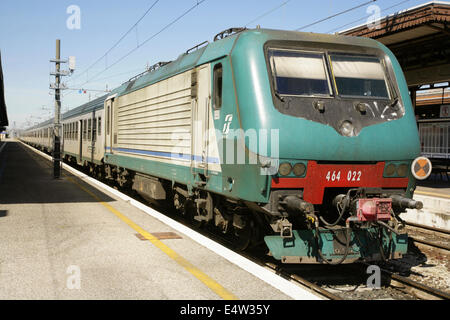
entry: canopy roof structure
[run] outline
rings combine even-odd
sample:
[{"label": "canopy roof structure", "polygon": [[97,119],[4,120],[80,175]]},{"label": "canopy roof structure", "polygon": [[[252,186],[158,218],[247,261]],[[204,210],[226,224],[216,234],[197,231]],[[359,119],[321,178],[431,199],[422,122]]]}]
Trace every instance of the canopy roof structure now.
[{"label": "canopy roof structure", "polygon": [[449,26],[450,16],[450,2],[445,1],[432,1],[385,17],[380,19],[378,27],[365,24],[339,32],[339,34],[353,36],[370,37],[386,45],[395,55],[400,63],[406,78],[409,87],[415,87],[426,84],[450,81],[450,30]]},{"label": "canopy roof structure", "polygon": [[0,55],[0,131],[3,131],[3,127],[8,126],[8,120],[7,116],[5,99],[4,90],[3,74],[2,70],[1,57],[1,52]]}]

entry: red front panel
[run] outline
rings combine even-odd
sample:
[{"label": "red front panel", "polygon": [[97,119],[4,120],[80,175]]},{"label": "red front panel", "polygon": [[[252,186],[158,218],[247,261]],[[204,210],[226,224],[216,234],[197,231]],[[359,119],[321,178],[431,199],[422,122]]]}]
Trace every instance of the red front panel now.
[{"label": "red front panel", "polygon": [[272,178],[272,189],[285,189],[283,188],[297,189],[302,188],[304,192],[303,196],[304,200],[314,204],[322,204],[324,192],[325,188],[342,187],[356,188],[361,187],[386,188],[406,188],[408,185],[408,178],[383,178],[383,174],[385,163],[381,162],[374,165],[353,165],[345,164],[341,165],[331,164],[319,164],[315,161],[309,161],[307,168],[307,176],[304,178]]}]

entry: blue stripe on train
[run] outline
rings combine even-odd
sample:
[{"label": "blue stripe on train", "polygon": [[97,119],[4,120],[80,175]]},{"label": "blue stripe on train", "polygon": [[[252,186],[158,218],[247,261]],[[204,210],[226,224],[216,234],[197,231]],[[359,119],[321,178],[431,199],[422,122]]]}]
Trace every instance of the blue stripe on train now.
[{"label": "blue stripe on train", "polygon": [[[172,159],[176,159],[193,160],[200,162],[202,161],[202,157],[193,155],[178,153],[163,152],[153,151],[149,151],[136,149],[120,148],[114,148],[111,150],[115,151],[127,153],[140,154],[146,155],[163,157]],[[220,163],[218,158],[207,157],[207,163]],[[107,152],[108,151],[112,149],[109,147],[106,147]]]}]

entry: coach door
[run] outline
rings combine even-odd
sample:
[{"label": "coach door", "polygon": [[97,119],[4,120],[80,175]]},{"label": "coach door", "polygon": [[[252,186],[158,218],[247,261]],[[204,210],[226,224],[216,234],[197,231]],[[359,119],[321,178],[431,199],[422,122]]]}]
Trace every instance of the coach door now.
[{"label": "coach door", "polygon": [[83,129],[84,131],[83,124],[83,120],[79,120],[78,126],[79,128],[78,132],[79,146],[79,156],[78,163],[80,164],[82,163],[83,149]]},{"label": "coach door", "polygon": [[105,151],[109,153],[113,153],[113,148],[112,150],[113,144],[112,138],[113,134],[113,130],[112,126],[113,122],[113,110],[114,98],[110,98],[112,99],[108,99],[105,103]]},{"label": "coach door", "polygon": [[96,132],[96,125],[95,110],[93,110],[92,115],[92,119],[91,119],[88,127],[89,133],[88,137],[89,137],[90,150],[91,162],[92,164],[94,161],[95,150]]},{"label": "coach door", "polygon": [[210,102],[210,67],[208,65],[193,71],[191,83],[193,92],[191,93],[192,99],[192,129],[191,152],[192,156],[191,161],[191,171],[194,173],[200,173],[207,177],[208,167],[207,156],[208,158],[208,136],[209,124]]}]

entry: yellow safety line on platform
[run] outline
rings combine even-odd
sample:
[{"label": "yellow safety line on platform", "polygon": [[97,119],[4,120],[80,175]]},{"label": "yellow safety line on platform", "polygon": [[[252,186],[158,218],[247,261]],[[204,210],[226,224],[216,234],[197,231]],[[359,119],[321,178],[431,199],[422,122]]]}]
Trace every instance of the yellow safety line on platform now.
[{"label": "yellow safety line on platform", "polygon": [[237,300],[239,299],[215,281],[169,247],[150,233],[143,229],[131,220],[122,214],[116,209],[107,203],[101,200],[100,198],[80,184],[74,179],[64,174],[69,180],[91,196],[110,211],[136,231],[180,265],[202,282],[222,298],[226,300]]},{"label": "yellow safety line on platform", "polygon": [[415,191],[414,194],[424,195],[435,196],[435,197],[448,198],[450,199],[450,195],[441,194],[439,193],[435,193],[423,191]]}]

